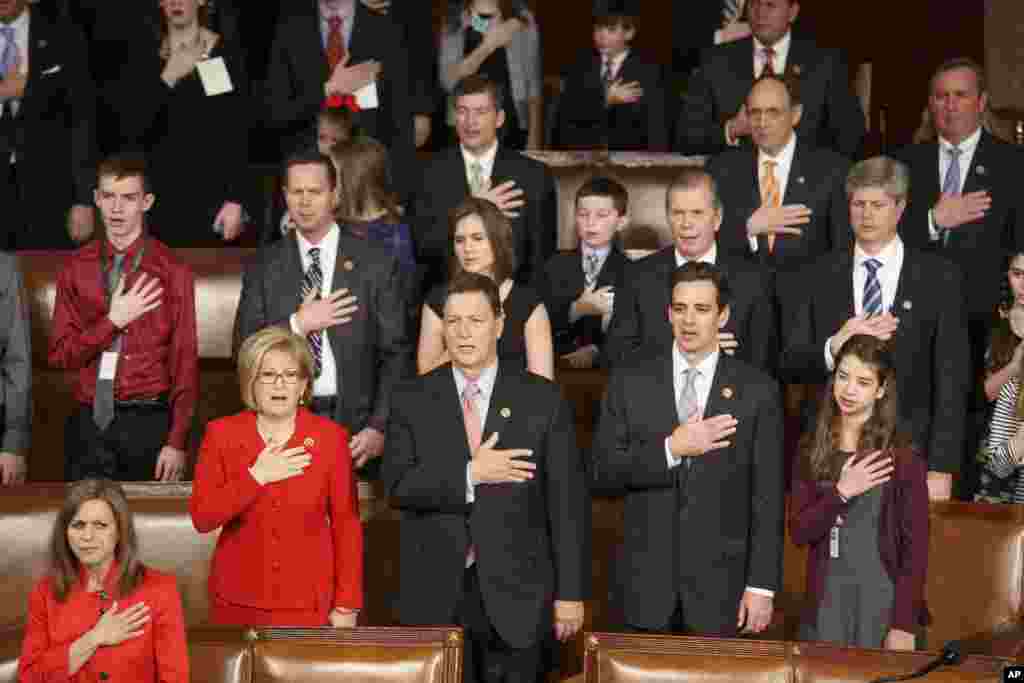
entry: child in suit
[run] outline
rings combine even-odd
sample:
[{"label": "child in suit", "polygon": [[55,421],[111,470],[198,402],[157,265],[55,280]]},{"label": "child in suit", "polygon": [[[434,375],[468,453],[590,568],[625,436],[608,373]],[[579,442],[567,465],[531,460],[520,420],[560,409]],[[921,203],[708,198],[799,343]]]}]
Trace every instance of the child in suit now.
[{"label": "child in suit", "polygon": [[589,368],[599,364],[600,352],[613,310],[615,288],[621,284],[627,260],[618,244],[617,233],[628,224],[628,192],[621,183],[606,177],[595,177],[583,184],[575,196],[575,226],[580,245],[574,250],[557,254],[549,260],[542,274],[539,289],[550,314],[556,354],[572,368]]},{"label": "child in suit", "polygon": [[586,50],[577,62],[565,72],[563,92],[558,117],[556,147],[575,149],[605,148],[609,150],[668,151],[668,137],[665,94],[661,66],[645,60],[630,47],[636,33],[636,18],[639,12],[633,0],[597,0],[594,10],[593,36],[594,48]]}]

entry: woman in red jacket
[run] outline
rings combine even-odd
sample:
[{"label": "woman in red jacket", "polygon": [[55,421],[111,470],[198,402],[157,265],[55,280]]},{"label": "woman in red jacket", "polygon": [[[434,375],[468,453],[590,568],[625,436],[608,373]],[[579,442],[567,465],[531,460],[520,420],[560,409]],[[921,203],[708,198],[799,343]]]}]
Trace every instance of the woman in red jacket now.
[{"label": "woman in red jacket", "polygon": [[17,680],[27,683],[60,681],[71,683],[100,680],[133,681],[148,683],[189,683],[189,668],[182,607],[174,577],[141,565],[133,519],[121,487],[112,481],[91,479],[73,485],[55,522],[50,544],[49,574],[37,583],[30,596],[28,616]]},{"label": "woman in red jacket", "polygon": [[306,340],[282,328],[272,326],[254,334],[242,344],[238,360],[242,397],[249,410],[210,422],[200,450],[190,506],[194,527],[203,533],[222,528],[213,557],[209,580],[210,616],[213,623],[252,626],[354,626],[362,601],[362,537],[346,430],[329,419],[320,417],[301,407],[311,396],[314,364]]},{"label": "woman in red jacket", "polygon": [[909,438],[897,428],[896,378],[891,356],[884,342],[869,335],[854,335],[842,346],[819,413],[815,432],[804,441],[797,466],[790,511],[791,536],[797,545],[810,545],[807,570],[807,607],[802,617],[801,638],[870,648],[914,649],[916,634],[928,619],[924,596],[929,540],[926,464],[911,446]]}]

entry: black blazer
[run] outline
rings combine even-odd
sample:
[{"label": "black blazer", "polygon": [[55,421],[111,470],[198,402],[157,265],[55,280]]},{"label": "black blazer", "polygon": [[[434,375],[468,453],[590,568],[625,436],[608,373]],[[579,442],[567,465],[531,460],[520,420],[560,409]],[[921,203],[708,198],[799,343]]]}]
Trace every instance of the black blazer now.
[{"label": "black blazer", "polygon": [[637,81],[643,89],[643,97],[635,103],[606,107],[604,88],[601,76],[601,58],[595,50],[589,48],[582,57],[563,74],[564,90],[559,100],[557,133],[555,147],[565,149],[589,149],[630,150],[664,152],[669,151],[668,126],[666,116],[665,88],[661,66],[644,60],[635,50],[631,50],[623,61],[617,76],[625,82]]},{"label": "black blazer", "polygon": [[[579,349],[583,340],[598,346],[599,350],[604,346],[605,334],[601,328],[601,319],[596,316],[587,316],[570,325],[569,316],[572,304],[584,291],[584,277],[581,249],[577,248],[571,251],[557,253],[546,264],[538,288],[543,299],[551,322],[555,351],[561,356]],[[613,246],[609,252],[598,275],[595,288],[611,286],[615,292],[623,285],[628,259],[617,246]]]},{"label": "black blazer", "polygon": [[[608,364],[615,365],[627,361],[633,353],[642,349],[655,350],[664,348],[674,337],[666,314],[670,301],[669,282],[676,267],[674,246],[669,246],[643,259],[628,263],[625,273],[625,285],[616,292],[615,305],[606,343]],[[774,301],[776,281],[772,272],[744,259],[720,253],[716,264],[725,272],[732,289],[732,300],[729,319],[724,330],[735,334],[739,343],[736,357],[773,374],[777,360],[778,338]]]},{"label": "black blazer", "polygon": [[553,383],[502,362],[499,367],[482,434],[484,440],[499,432],[498,449],[528,448],[534,452],[530,459],[538,465],[533,479],[524,483],[475,486],[475,503],[466,503],[469,450],[460,401],[450,363],[395,389],[382,472],[391,503],[401,511],[399,617],[405,625],[451,624],[461,594],[465,559],[471,534],[484,604],[492,624],[504,641],[514,648],[525,648],[550,634],[552,600],[581,601],[587,597],[591,570],[590,539],[590,503],[582,460],[576,444],[572,411]]},{"label": "black blazer", "polygon": [[[896,371],[901,416],[908,421],[917,446],[921,449],[933,471],[954,472],[959,470],[963,447],[967,392],[971,382],[966,325],[961,292],[963,283],[959,269],[942,258],[907,247],[892,311],[901,321],[891,343]],[[855,313],[852,282],[853,249],[829,254],[807,268],[800,277],[807,286],[792,325],[785,330],[780,374],[786,381],[815,384],[825,383],[830,374],[824,359],[825,342]],[[814,401],[805,401],[806,428],[813,424]]]},{"label": "black blazer", "polygon": [[[820,47],[810,40],[793,35],[787,61],[787,73],[799,79],[803,113],[797,132],[809,144],[834,150],[848,158],[856,158],[865,130],[865,121],[860,103],[851,91],[848,66],[844,55],[838,50]],[[726,148],[724,123],[736,113],[744,103],[754,81],[754,50],[753,37],[716,46],[707,51],[687,90],[676,132],[676,150],[691,154],[713,154]]]},{"label": "black blazer", "polygon": [[[412,348],[407,329],[407,319],[400,271],[391,253],[382,247],[341,232],[332,283],[333,292],[345,287],[358,298],[358,309],[351,322],[330,328],[327,335],[339,372],[339,401],[333,418],[348,427],[353,434],[369,425],[383,432],[386,428],[392,390],[398,382],[412,374]],[[274,324],[290,330],[290,317],[301,304],[302,263],[295,234],[290,232],[287,237],[260,250],[246,267],[235,322],[233,347],[235,355],[245,339],[258,330]]]},{"label": "black blazer", "polygon": [[707,169],[717,181],[719,195],[724,207],[723,223],[718,236],[718,244],[725,252],[747,257],[765,266],[781,271],[795,271],[833,249],[850,247],[853,239],[845,190],[846,177],[850,167],[849,161],[830,150],[810,147],[798,140],[782,205],[803,204],[812,210],[811,223],[802,227],[802,236],[778,235],[772,253],[768,253],[766,237],[760,238],[757,252],[751,252],[746,227],[748,219],[761,205],[760,180],[761,170],[757,165],[757,149],[753,147],[728,150],[710,160]]},{"label": "black blazer", "polygon": [[73,246],[66,232],[66,213],[73,204],[92,206],[96,179],[95,164],[95,93],[88,66],[87,51],[82,33],[66,20],[54,19],[43,12],[30,9],[28,57],[29,69],[26,86],[15,120],[0,122],[0,183],[7,185],[11,167],[8,161],[13,150],[16,154],[21,210],[25,230],[14,239],[18,249],[69,248]]},{"label": "black blazer", "polygon": [[900,234],[908,244],[921,249],[939,252],[948,259],[959,265],[963,273],[967,274],[964,291],[968,314],[972,318],[989,318],[998,304],[1000,288],[1005,274],[1004,250],[1014,253],[1024,248],[1024,194],[1020,190],[1019,174],[1024,165],[1024,155],[1015,147],[1002,142],[983,131],[962,189],[964,193],[987,189],[992,198],[992,205],[985,219],[952,230],[948,245],[929,240],[928,214],[940,197],[939,158],[938,142],[908,146],[897,152],[896,156],[910,167],[911,181],[908,205],[900,224]]},{"label": "black blazer", "polygon": [[[287,154],[315,144],[314,123],[325,99],[323,88],[330,75],[322,38],[317,3],[307,1],[294,8],[283,9],[270,50],[265,97],[267,124],[281,135],[282,153]],[[356,125],[366,134],[375,138],[388,147],[396,186],[401,193],[407,193],[413,180],[410,170],[415,162],[412,100],[409,75],[409,57],[405,51],[401,31],[388,16],[373,13],[357,1],[349,52],[351,65],[370,60],[381,61],[381,70],[377,85],[380,105],[377,109],[358,112],[353,117]]]},{"label": "black blazer", "polygon": [[[524,190],[525,205],[519,210],[519,216],[511,220],[516,261],[517,265],[515,279],[524,284],[531,283],[555,250],[558,213],[557,195],[553,176],[547,166],[522,154],[499,145],[491,176],[492,187],[513,179],[518,188]],[[447,280],[450,259],[454,252],[449,241],[448,213],[470,195],[461,148],[457,145],[439,153],[426,164],[415,194],[412,223],[418,263],[424,271],[423,286],[425,292]]]},{"label": "black blazer", "polygon": [[623,550],[624,606],[627,624],[643,628],[660,628],[669,622],[677,593],[682,603],[684,619],[701,633],[734,635],[739,601],[746,586],[778,591],[781,585],[784,496],[782,441],[782,406],[778,384],[758,369],[721,353],[703,417],[730,414],[739,421],[729,447],[693,458],[691,464],[668,469],[665,440],[680,423],[677,413],[671,349],[659,354],[613,369],[603,406],[591,460],[595,492],[624,496],[624,527],[626,533]]}]

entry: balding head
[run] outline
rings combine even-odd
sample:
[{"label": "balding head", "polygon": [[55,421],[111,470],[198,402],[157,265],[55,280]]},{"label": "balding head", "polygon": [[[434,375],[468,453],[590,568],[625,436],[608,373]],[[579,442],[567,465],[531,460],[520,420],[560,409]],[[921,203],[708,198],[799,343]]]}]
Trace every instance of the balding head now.
[{"label": "balding head", "polygon": [[795,128],[800,120],[802,111],[796,89],[781,79],[774,77],[767,77],[756,80],[747,98],[747,112],[750,120],[752,141],[761,150],[770,156],[777,156],[779,152],[791,139]]}]

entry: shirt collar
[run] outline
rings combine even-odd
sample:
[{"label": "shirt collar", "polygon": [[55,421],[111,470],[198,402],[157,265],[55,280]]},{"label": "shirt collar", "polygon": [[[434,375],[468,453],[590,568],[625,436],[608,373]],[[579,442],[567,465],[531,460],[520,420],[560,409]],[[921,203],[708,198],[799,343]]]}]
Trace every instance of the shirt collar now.
[{"label": "shirt collar", "polygon": [[15,35],[19,35],[27,30],[29,21],[29,10],[27,5],[26,7],[18,17],[7,25],[15,30]]},{"label": "shirt collar", "polygon": [[[716,349],[695,366],[702,378],[712,378],[715,372],[720,354],[720,350]],[[673,364],[676,375],[680,375],[684,371],[691,368],[690,363],[679,348],[677,343],[673,340],[672,346],[673,350]]]},{"label": "shirt collar", "polygon": [[[957,146],[962,154],[972,154],[979,143],[982,133],[982,128],[980,125],[977,130],[971,135],[965,139]],[[954,145],[939,135],[939,143],[942,150],[950,150]]]},{"label": "shirt collar", "polygon": [[103,248],[111,258],[116,254],[122,254],[127,259],[134,258],[137,252],[139,251],[146,240],[146,231],[144,228],[138,236],[127,248],[122,251],[118,251],[108,239],[104,239]]},{"label": "shirt collar", "polygon": [[[493,364],[483,369],[476,381],[478,387],[484,397],[489,397],[495,384],[498,367],[497,359]],[[453,364],[452,368],[458,394],[461,399],[469,379],[462,370]]]},{"label": "shirt collar", "polygon": [[882,267],[893,263],[895,258],[903,252],[903,244],[901,239],[898,234],[881,252],[874,256],[869,255],[863,250],[859,244],[855,244],[854,251],[854,263],[855,267],[859,267],[866,261],[873,258],[878,260],[882,263]]},{"label": "shirt collar", "polygon": [[794,130],[789,140],[776,156],[772,157],[762,150],[758,149],[758,165],[759,170],[765,161],[775,161],[778,167],[788,168],[791,165],[795,152],[797,136]]},{"label": "shirt collar", "polygon": [[581,246],[581,251],[584,257],[593,254],[597,256],[599,260],[603,261],[611,251],[611,243],[600,248],[592,248],[581,241],[580,248]]},{"label": "shirt collar", "polygon": [[695,259],[689,259],[681,255],[674,245],[672,248],[675,259],[676,267],[680,267],[691,260],[715,265],[717,258],[717,243],[713,242],[709,250],[703,255]]},{"label": "shirt collar", "polygon": [[486,150],[483,154],[476,156],[460,144],[459,146],[466,166],[468,167],[473,161],[479,162],[483,167],[485,175],[488,175],[493,167],[498,149],[498,142],[496,139],[491,147]]},{"label": "shirt collar", "polygon": [[[775,53],[775,57],[778,58],[788,55],[788,51],[791,43],[791,30],[786,32],[784,36],[779,39],[772,47]],[[753,37],[753,41],[755,49],[755,53],[759,58],[762,54],[761,50],[768,47],[755,37]]]},{"label": "shirt collar", "polygon": [[297,228],[295,232],[300,249],[300,253],[304,256],[307,255],[310,249],[316,247],[321,249],[321,255],[325,253],[334,253],[337,249],[340,230],[337,223],[332,223],[330,228],[322,240],[317,244],[311,244]]}]

